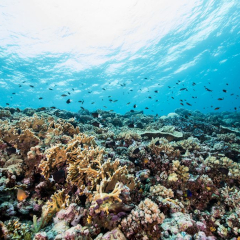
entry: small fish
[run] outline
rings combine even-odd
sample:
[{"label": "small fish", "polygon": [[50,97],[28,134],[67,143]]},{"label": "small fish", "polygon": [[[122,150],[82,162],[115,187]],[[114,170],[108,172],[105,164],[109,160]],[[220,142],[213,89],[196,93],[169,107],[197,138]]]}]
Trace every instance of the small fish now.
[{"label": "small fish", "polygon": [[17,192],[17,199],[18,201],[22,201],[26,199],[28,196],[28,194],[23,190],[19,188]]},{"label": "small fish", "polygon": [[81,107],[82,110],[85,110],[84,107]]},{"label": "small fish", "polygon": [[96,127],[100,127],[100,129],[103,125],[101,123],[97,122],[93,122],[92,125]]},{"label": "small fish", "polygon": [[105,90],[107,89],[103,88],[101,89]]},{"label": "small fish", "polygon": [[153,92],[157,93],[160,91],[156,90]]},{"label": "small fish", "polygon": [[6,103],[6,105],[9,105],[9,103]]},{"label": "small fish", "polygon": [[131,153],[136,154],[137,154],[141,151],[139,150],[141,149],[138,148],[134,149],[135,150]]},{"label": "small fish", "polygon": [[148,79],[146,76],[144,79]]},{"label": "small fish", "polygon": [[47,109],[44,107],[39,108],[40,111],[43,111]]},{"label": "small fish", "polygon": [[223,92],[227,93],[226,92],[228,91],[224,89],[223,88]]},{"label": "small fish", "polygon": [[174,97],[172,97],[170,98],[174,99]]},{"label": "small fish", "polygon": [[213,110],[219,110],[220,108],[221,107],[217,107]]},{"label": "small fish", "polygon": [[134,110],[130,110],[131,114],[132,113],[136,112]]},{"label": "small fish", "polygon": [[168,88],[171,88],[169,85]]},{"label": "small fish", "polygon": [[192,197],[192,192],[189,190],[187,190],[187,197]]},{"label": "small fish", "polygon": [[213,91],[208,88],[204,86],[206,88],[204,89],[208,91],[211,92]]},{"label": "small fish", "polygon": [[187,91],[188,91],[187,88],[181,88],[180,91],[186,90]]},{"label": "small fish", "polygon": [[130,128],[135,128],[137,126],[133,123],[132,123],[127,126]]},{"label": "small fish", "polygon": [[224,98],[218,98],[218,100],[224,100]]},{"label": "small fish", "polygon": [[49,108],[53,109],[57,109],[56,108],[55,106],[53,106]]},{"label": "small fish", "polygon": [[133,108],[136,108],[138,106],[135,104],[134,103]]},{"label": "small fish", "polygon": [[147,98],[152,99],[152,97],[150,96]]},{"label": "small fish", "polygon": [[15,95],[17,93],[13,92],[12,94]]},{"label": "small fish", "polygon": [[71,100],[69,98],[66,102],[67,104],[71,103]]},{"label": "small fish", "polygon": [[22,87],[20,83],[19,86],[20,87]]},{"label": "small fish", "polygon": [[22,111],[18,108],[16,108],[17,112],[21,112]]},{"label": "small fish", "polygon": [[39,96],[39,100],[42,100],[44,98],[40,97]]},{"label": "small fish", "polygon": [[145,107],[145,109],[150,109],[147,107]]},{"label": "small fish", "polygon": [[94,102],[90,103],[92,104],[96,103]]},{"label": "small fish", "polygon": [[185,105],[183,103],[179,103],[183,106]]},{"label": "small fish", "polygon": [[186,102],[187,105],[192,106],[190,103]]},{"label": "small fish", "polygon": [[106,108],[108,107],[104,106],[102,107]]},{"label": "small fish", "polygon": [[54,90],[51,88],[49,88],[49,90]]},{"label": "small fish", "polygon": [[74,91],[74,88],[72,88],[72,91]]},{"label": "small fish", "polygon": [[18,129],[17,131],[19,136],[20,135],[22,131],[20,130],[22,129]]},{"label": "small fish", "polygon": [[68,96],[69,95],[72,93],[68,92]]},{"label": "small fish", "polygon": [[64,97],[68,96],[65,94],[60,95],[63,97]]},{"label": "small fish", "polygon": [[129,105],[131,103],[129,102],[126,104]]},{"label": "small fish", "polygon": [[92,113],[92,116],[95,118],[101,118],[101,115],[99,113],[95,112],[96,113]]},{"label": "small fish", "polygon": [[236,109],[238,108],[234,107],[235,110],[238,110]]},{"label": "small fish", "polygon": [[33,85],[28,85],[33,88],[35,87]]},{"label": "small fish", "polygon": [[115,100],[112,102],[117,102],[119,100]]},{"label": "small fish", "polygon": [[195,86],[197,84],[193,82],[192,85],[193,86]]}]

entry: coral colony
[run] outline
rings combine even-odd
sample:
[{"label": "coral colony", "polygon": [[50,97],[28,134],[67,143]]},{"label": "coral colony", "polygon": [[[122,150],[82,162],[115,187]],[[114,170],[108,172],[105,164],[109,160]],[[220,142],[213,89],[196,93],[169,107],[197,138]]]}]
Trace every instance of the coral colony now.
[{"label": "coral colony", "polygon": [[21,110],[9,107],[0,109],[0,239],[39,240],[76,240],[126,240],[145,240],[172,239],[183,240],[198,239],[204,240],[225,239],[240,240],[240,230],[240,117],[240,113],[219,113],[203,114],[197,111],[178,109],[174,112],[162,117],[147,115],[133,110],[123,115],[101,110],[92,113],[84,109],[76,113],[51,108],[29,109]]}]

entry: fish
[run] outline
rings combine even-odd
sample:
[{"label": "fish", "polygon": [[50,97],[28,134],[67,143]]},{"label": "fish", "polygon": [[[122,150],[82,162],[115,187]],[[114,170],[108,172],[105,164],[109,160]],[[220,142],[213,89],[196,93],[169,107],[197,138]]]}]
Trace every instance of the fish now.
[{"label": "fish", "polygon": [[217,107],[213,110],[219,110],[220,108],[221,107]]},{"label": "fish", "polygon": [[68,92],[68,96],[69,95],[72,93]]},{"label": "fish", "polygon": [[135,104],[134,103],[133,108],[136,108],[138,106]]},{"label": "fish", "polygon": [[65,94],[60,95],[63,97],[64,97],[68,96]]},{"label": "fish", "polygon": [[134,110],[130,110],[131,114],[132,113],[136,112]]},{"label": "fish", "polygon": [[71,100],[69,98],[66,102],[67,104],[71,103]]},{"label": "fish", "polygon": [[174,99],[174,97],[172,97],[170,98]]},{"label": "fish", "polygon": [[20,87],[22,87],[20,83],[19,86]]},{"label": "fish", "polygon": [[211,90],[205,86],[204,85],[205,89],[206,90],[210,92],[212,92],[212,90]]},{"label": "fish", "polygon": [[18,108],[16,108],[17,112],[21,112],[22,111]]},{"label": "fish", "polygon": [[218,100],[224,100],[224,98],[218,98]]},{"label": "fish", "polygon": [[141,149],[138,148],[134,149],[135,150],[131,153],[136,154],[137,154],[141,151],[139,150]]},{"label": "fish", "polygon": [[148,79],[146,76],[144,79]]},{"label": "fish", "polygon": [[145,107],[145,109],[150,109],[147,107]]},{"label": "fish", "polygon": [[53,106],[49,108],[53,109],[57,109],[56,108],[55,106]]},{"label": "fish", "polygon": [[226,92],[228,91],[224,89],[223,88],[223,92],[227,93]]},{"label": "fish", "polygon": [[137,126],[133,123],[132,123],[127,126],[130,128],[135,128]]},{"label": "fish", "polygon": [[82,110],[85,110],[84,107],[81,107]]},{"label": "fish", "polygon": [[92,104],[96,103],[94,102],[90,103]]},{"label": "fish", "polygon": [[153,92],[157,93],[160,91],[156,90]]},{"label": "fish", "polygon": [[112,102],[117,102],[119,100],[115,100]]},{"label": "fish", "polygon": [[93,126],[97,127],[101,127],[104,126],[100,123],[95,121],[95,122],[92,123]]},{"label": "fish", "polygon": [[33,85],[28,85],[33,88],[35,87]]},{"label": "fish", "polygon": [[99,113],[95,112],[96,113],[92,113],[92,116],[95,118],[101,118],[101,115]]},{"label": "fish", "polygon": [[39,96],[39,100],[42,100],[44,98],[40,97]]},{"label": "fish", "polygon": [[185,105],[183,103],[179,103],[183,106]]},{"label": "fish", "polygon": [[46,110],[46,108],[45,107],[41,107],[41,108],[38,109],[42,111]]},{"label": "fish", "polygon": [[49,90],[54,90],[51,88],[49,88]]},{"label": "fish", "polygon": [[19,188],[18,187],[17,195],[17,199],[18,201],[22,201],[26,199],[28,196],[27,192],[26,192],[23,190]]},{"label": "fish", "polygon": [[107,89],[103,88],[101,89],[105,90]]},{"label": "fish", "polygon": [[147,98],[152,99],[152,97],[150,96]]},{"label": "fish", "polygon": [[128,102],[127,105],[128,105],[132,102]]},{"label": "fish", "polygon": [[6,105],[9,105],[9,103],[6,103]]},{"label": "fish", "polygon": [[187,88],[181,88],[180,91],[186,90],[187,91],[188,91]]},{"label": "fish", "polygon": [[12,94],[15,95],[17,93],[13,92]]},{"label": "fish", "polygon": [[187,105],[192,106],[190,103],[186,102]]},{"label": "fish", "polygon": [[192,85],[193,86],[195,86],[197,84],[193,82]]}]

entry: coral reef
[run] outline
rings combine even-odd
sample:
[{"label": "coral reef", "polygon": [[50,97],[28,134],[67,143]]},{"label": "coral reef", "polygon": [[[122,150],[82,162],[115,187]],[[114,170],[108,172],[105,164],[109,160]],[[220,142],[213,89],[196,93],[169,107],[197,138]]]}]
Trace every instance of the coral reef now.
[{"label": "coral reef", "polygon": [[239,188],[240,174],[240,136],[239,113],[203,114],[197,111],[193,112],[181,108],[165,116],[146,116],[142,112],[132,111],[122,115],[109,111],[98,110],[99,117],[85,109],[75,113],[57,109],[45,108],[20,110],[12,108],[0,108],[0,239],[53,239],[118,240],[177,239],[205,239],[210,240],[237,239],[240,235],[240,192]]}]

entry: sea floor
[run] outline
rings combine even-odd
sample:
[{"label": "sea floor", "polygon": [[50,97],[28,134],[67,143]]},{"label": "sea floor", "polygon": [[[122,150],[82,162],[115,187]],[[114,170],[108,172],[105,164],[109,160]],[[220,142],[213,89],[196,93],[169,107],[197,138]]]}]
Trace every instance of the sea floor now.
[{"label": "sea floor", "polygon": [[189,111],[181,108],[165,116],[150,116],[134,110],[122,115],[109,111],[90,112],[85,109],[75,113],[53,108],[26,109],[10,108],[0,108],[0,239],[33,239],[46,240],[75,239],[94,240],[132,239],[140,240],[175,239],[208,239],[240,239],[240,112],[225,112],[204,114],[198,111]]}]

